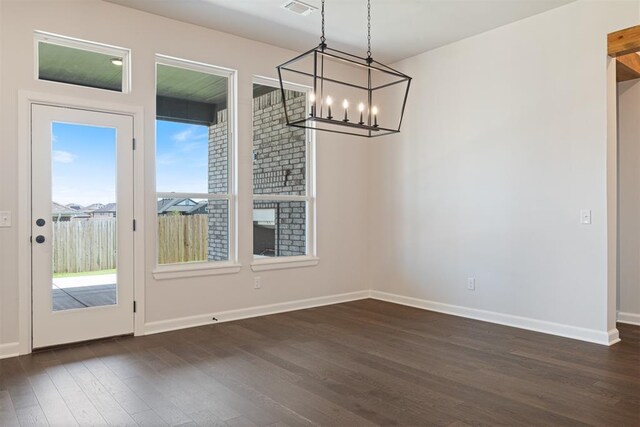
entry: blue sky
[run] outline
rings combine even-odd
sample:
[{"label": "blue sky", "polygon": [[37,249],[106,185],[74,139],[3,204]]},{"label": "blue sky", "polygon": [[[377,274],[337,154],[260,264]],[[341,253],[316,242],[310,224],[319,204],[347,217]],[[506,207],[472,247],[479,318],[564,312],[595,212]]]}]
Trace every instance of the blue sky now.
[{"label": "blue sky", "polygon": [[[109,203],[115,201],[115,143],[116,129],[63,123],[52,123],[52,200],[63,204],[76,203],[84,206],[94,203]],[[207,192],[208,142],[208,129],[204,126],[158,121],[156,134],[157,144],[157,190],[161,192]]]},{"label": "blue sky", "polygon": [[54,122],[52,126],[52,200],[61,204],[76,203],[87,205],[93,203],[107,203],[115,201],[115,146],[116,130],[112,128],[106,128]]},{"label": "blue sky", "polygon": [[177,192],[208,193],[208,127],[204,126],[164,121],[156,121],[156,187],[158,192]]}]

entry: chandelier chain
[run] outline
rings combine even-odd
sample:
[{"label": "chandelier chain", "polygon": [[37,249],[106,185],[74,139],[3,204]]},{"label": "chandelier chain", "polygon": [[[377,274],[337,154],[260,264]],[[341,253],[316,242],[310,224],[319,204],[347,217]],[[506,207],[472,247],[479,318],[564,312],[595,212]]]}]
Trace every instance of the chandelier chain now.
[{"label": "chandelier chain", "polygon": [[370,0],[367,0],[367,42],[368,46],[367,55],[368,58],[371,58],[371,7]]},{"label": "chandelier chain", "polygon": [[321,44],[325,44],[326,40],[325,33],[325,0],[322,0],[321,5],[321,23],[322,21],[321,28],[321,36],[320,41],[321,39]]}]

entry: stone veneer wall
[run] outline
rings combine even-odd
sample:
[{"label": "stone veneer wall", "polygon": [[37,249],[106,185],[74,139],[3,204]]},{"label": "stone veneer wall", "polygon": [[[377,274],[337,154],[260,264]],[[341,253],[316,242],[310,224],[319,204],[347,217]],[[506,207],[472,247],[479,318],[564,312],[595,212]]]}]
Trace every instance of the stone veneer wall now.
[{"label": "stone veneer wall", "polygon": [[[253,125],[254,145],[253,150],[254,194],[304,195],[306,188],[306,138],[304,129],[287,127],[281,100],[281,92],[276,90],[253,99]],[[276,243],[275,252],[281,256],[306,255],[306,202],[254,202],[254,209],[276,209],[276,215]],[[217,123],[210,126],[209,137],[209,156],[210,192],[226,192],[228,179],[227,160],[227,116],[226,110],[218,112]],[[209,204],[209,260],[228,260],[228,208],[226,203]],[[305,94],[287,90],[286,95],[292,107],[290,113],[293,118],[305,115]]]}]

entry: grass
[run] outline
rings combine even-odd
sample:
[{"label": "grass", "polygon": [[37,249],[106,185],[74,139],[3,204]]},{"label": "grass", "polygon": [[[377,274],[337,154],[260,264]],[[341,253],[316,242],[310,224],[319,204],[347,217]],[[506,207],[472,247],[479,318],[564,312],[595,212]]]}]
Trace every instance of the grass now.
[{"label": "grass", "polygon": [[74,277],[89,276],[100,275],[115,274],[117,269],[108,269],[110,270],[88,271],[83,272],[61,273],[54,273],[53,276],[55,278]]}]

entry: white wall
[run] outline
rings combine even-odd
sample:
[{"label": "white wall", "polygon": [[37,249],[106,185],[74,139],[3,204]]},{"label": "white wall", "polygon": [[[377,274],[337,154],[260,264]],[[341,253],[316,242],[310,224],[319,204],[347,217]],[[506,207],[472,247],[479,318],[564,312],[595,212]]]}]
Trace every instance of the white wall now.
[{"label": "white wall", "polygon": [[[613,327],[607,319],[608,289],[607,242],[607,33],[638,24],[640,16],[638,0],[628,1],[580,1],[396,63],[397,68],[415,78],[402,133],[374,143],[370,170],[372,271],[370,277],[376,290],[454,306],[482,316],[488,311],[499,314],[496,318],[554,329],[602,337]],[[593,225],[580,225],[580,209],[592,209]],[[467,277],[476,277],[476,291],[467,291]]]},{"label": "white wall", "polygon": [[[153,145],[155,93],[154,55],[158,53],[231,68],[238,69],[239,153],[239,257],[243,267],[239,274],[156,281],[151,274],[156,259],[152,249],[146,251],[146,321],[151,322],[361,290],[369,287],[365,280],[368,191],[368,147],[359,140],[324,134],[318,136],[317,165],[318,253],[321,261],[317,267],[261,272],[263,288],[258,291],[253,290],[253,274],[249,267],[252,259],[251,165],[252,117],[252,74],[276,77],[275,66],[293,56],[294,52],[99,1],[2,1],[1,39],[12,41],[3,45],[1,74],[0,171],[0,210],[12,210],[15,218],[29,221],[29,212],[18,212],[18,145],[29,142],[18,140],[18,90],[27,90],[144,107],[144,111],[146,210],[146,223],[154,222],[155,200],[153,191],[154,159]],[[133,75],[133,90],[131,94],[121,94],[33,80],[33,30],[40,30],[132,49]],[[18,227],[0,229],[0,344],[18,342],[18,262],[16,251],[18,244]],[[148,248],[154,248],[154,233],[146,233]]]},{"label": "white wall", "polygon": [[630,321],[640,324],[640,80],[618,83],[618,114],[619,162],[618,166],[619,176],[619,263],[618,304],[619,318],[624,321]]},{"label": "white wall", "polygon": [[[578,327],[601,332],[607,331],[607,204],[606,33],[639,23],[640,1],[581,1],[409,59],[395,65],[414,77],[402,134],[371,142],[324,134],[318,134],[318,244],[321,261],[318,267],[262,272],[263,290],[252,290],[251,253],[251,75],[275,76],[273,66],[292,56],[293,52],[94,0],[70,2],[0,1],[0,41],[12,40],[2,45],[0,61],[0,210],[11,210],[18,219],[29,221],[28,213],[18,212],[17,166],[18,140],[18,90],[22,89],[145,107],[146,222],[154,221],[153,171],[154,99],[154,53],[161,53],[239,70],[240,250],[241,273],[235,275],[156,281],[150,273],[155,261],[152,250],[146,253],[146,322],[152,322],[371,288],[422,299]],[[126,95],[53,84],[33,80],[33,30],[41,30],[131,48],[133,53],[133,93]],[[0,230],[0,346],[18,341],[18,232],[16,227]],[[578,220],[579,209],[593,209],[593,225],[581,226]],[[477,291],[466,291],[466,277],[477,278]],[[147,246],[154,247],[154,234],[146,233]]]}]

